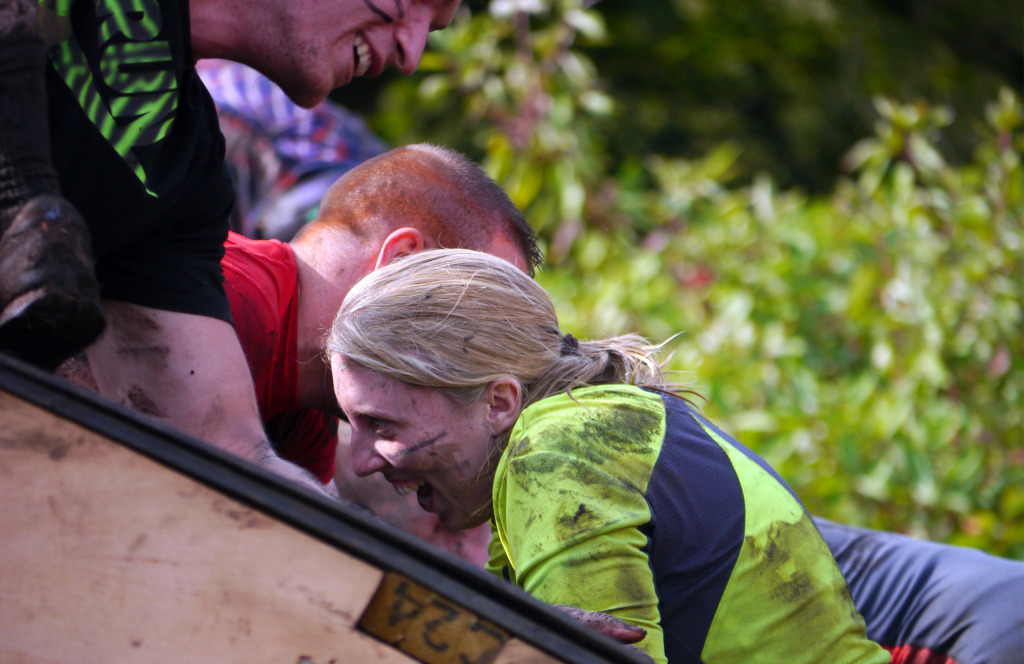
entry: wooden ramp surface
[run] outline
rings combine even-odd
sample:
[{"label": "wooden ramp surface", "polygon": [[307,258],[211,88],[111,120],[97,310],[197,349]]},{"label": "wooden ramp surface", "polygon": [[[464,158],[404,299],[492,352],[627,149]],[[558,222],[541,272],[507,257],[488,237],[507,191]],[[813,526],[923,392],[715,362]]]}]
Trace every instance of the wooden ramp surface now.
[{"label": "wooden ramp surface", "polygon": [[371,517],[320,498],[155,421],[110,404],[89,393],[0,355],[0,660],[3,664],[159,662],[314,664],[425,662],[431,664],[637,663],[636,656],[606,638],[581,627],[514,588]]}]

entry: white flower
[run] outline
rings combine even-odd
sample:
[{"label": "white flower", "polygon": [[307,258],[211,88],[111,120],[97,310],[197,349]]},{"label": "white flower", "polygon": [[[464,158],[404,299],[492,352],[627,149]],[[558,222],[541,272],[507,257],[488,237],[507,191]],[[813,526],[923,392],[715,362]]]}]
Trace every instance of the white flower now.
[{"label": "white flower", "polygon": [[490,13],[496,18],[505,18],[519,12],[534,14],[540,13],[545,10],[545,3],[541,0],[493,0],[490,4],[489,9]]}]

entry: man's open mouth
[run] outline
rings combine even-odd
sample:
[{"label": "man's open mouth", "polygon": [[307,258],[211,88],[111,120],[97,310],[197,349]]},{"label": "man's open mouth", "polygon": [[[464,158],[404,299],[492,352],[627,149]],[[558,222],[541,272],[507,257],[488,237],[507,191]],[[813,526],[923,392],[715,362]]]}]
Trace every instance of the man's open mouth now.
[{"label": "man's open mouth", "polygon": [[360,35],[356,35],[353,40],[353,48],[355,64],[353,72],[353,76],[363,76],[368,72],[372,63],[369,46],[364,39]]}]

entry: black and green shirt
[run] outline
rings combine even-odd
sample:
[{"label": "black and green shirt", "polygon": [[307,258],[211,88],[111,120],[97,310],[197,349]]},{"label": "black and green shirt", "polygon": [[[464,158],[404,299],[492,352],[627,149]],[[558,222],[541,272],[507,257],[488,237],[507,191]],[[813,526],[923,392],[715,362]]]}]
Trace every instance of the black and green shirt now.
[{"label": "black and green shirt", "polygon": [[494,515],[490,568],[543,601],[610,613],[649,631],[640,646],[658,662],[755,663],[760,662],[885,664],[889,655],[865,636],[864,622],[854,608],[845,581],[805,509],[784,481],[760,458],[709,423],[678,397],[622,385],[593,387],[549,397],[525,409],[512,430],[509,444],[498,466],[493,489]]},{"label": "black and green shirt", "polygon": [[231,319],[219,269],[233,197],[232,183],[223,162],[224,146],[213,102],[194,69],[187,0],[40,0],[41,34],[49,46],[47,89],[51,152],[63,195],[79,209],[90,229],[103,296],[152,307]]}]

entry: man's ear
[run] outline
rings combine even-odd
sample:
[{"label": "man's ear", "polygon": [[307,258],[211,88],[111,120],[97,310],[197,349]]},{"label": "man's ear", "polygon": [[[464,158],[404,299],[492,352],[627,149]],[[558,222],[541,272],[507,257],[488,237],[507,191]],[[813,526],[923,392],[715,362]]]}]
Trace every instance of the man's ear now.
[{"label": "man's ear", "polygon": [[485,397],[489,406],[488,417],[494,434],[501,433],[511,428],[517,419],[521,410],[522,389],[520,383],[512,377],[505,377],[494,380],[488,385]]},{"label": "man's ear", "polygon": [[394,231],[387,236],[381,246],[374,269],[378,269],[389,263],[400,256],[421,251],[425,248],[425,241],[421,231],[415,228],[403,227]]}]

